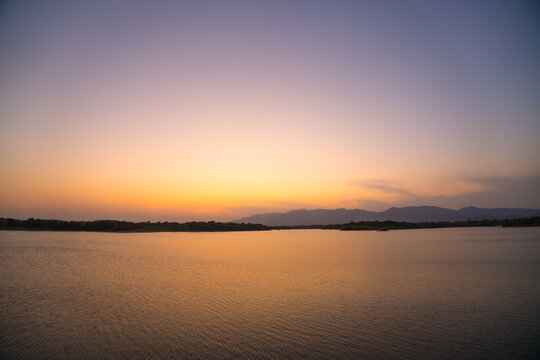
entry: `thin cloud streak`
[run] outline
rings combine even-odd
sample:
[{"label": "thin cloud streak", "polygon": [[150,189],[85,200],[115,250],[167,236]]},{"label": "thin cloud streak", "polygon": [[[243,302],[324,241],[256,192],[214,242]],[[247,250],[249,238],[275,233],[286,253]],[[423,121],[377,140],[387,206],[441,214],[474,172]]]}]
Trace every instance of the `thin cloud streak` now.
[{"label": "thin cloud streak", "polygon": [[394,202],[389,202],[367,199],[356,199],[358,205],[374,210],[392,206],[431,205],[456,209],[467,206],[490,207],[513,207],[540,208],[540,175],[535,176],[515,177],[489,176],[471,176],[458,178],[454,180],[459,183],[470,183],[483,190],[475,191],[464,191],[460,194],[427,196],[415,193],[413,191],[384,179],[358,182],[352,183],[356,186],[368,189],[374,189],[388,195],[400,195],[400,199]]}]

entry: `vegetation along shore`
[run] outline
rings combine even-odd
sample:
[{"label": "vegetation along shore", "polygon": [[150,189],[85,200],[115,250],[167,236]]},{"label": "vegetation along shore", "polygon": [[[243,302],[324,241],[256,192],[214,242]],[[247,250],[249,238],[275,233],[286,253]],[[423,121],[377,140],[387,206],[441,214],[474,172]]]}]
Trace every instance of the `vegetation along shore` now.
[{"label": "vegetation along shore", "polygon": [[84,231],[107,232],[209,232],[242,231],[278,230],[293,229],[331,229],[347,231],[364,230],[390,230],[465,227],[482,227],[491,226],[514,227],[540,226],[540,216],[526,218],[499,220],[463,221],[453,222],[418,222],[376,221],[351,222],[346,224],[324,225],[286,226],[268,226],[259,224],[209,221],[205,222],[134,222],[111,220],[81,221],[71,221],[30,218],[26,220],[22,220],[10,218],[0,218],[0,230],[54,231]]}]

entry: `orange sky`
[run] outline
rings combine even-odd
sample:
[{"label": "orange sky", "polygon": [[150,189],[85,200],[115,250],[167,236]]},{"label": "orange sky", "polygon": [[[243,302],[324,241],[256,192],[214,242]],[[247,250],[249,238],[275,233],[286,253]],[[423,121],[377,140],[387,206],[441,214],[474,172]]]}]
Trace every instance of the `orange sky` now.
[{"label": "orange sky", "polygon": [[383,7],[340,3],[315,6],[282,3],[232,8],[179,4],[139,4],[124,8],[120,3],[68,4],[44,13],[39,2],[22,5],[12,2],[0,14],[4,28],[0,37],[0,86],[0,216],[81,219],[185,220],[200,219],[229,220],[261,212],[308,208],[364,208],[377,211],[392,206],[417,205],[507,207],[540,207],[539,116],[535,93],[539,94],[538,47],[530,49],[530,41],[538,41],[538,26],[518,4],[515,22],[505,28],[484,13],[503,11],[497,7],[473,9],[470,17],[459,11],[446,15],[444,9],[427,8],[415,14],[430,21],[415,23],[406,12],[389,12]]}]

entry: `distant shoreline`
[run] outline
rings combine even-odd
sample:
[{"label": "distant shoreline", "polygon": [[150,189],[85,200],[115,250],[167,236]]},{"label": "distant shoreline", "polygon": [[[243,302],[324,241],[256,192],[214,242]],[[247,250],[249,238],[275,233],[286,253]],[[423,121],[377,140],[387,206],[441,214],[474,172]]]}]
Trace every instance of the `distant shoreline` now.
[{"label": "distant shoreline", "polygon": [[509,227],[527,227],[540,226],[540,216],[514,219],[446,222],[422,222],[374,221],[352,222],[344,224],[325,225],[275,226],[268,226],[260,224],[224,222],[187,222],[183,223],[173,222],[134,222],[111,220],[81,221],[72,221],[41,219],[32,219],[22,220],[10,218],[0,218],[0,230],[27,231],[65,231],[88,232],[131,233],[178,232],[216,232],[249,231],[287,230],[300,229],[316,229],[350,231],[361,231],[376,230],[380,231],[414,229],[454,228],[461,227],[492,227],[496,226]]}]

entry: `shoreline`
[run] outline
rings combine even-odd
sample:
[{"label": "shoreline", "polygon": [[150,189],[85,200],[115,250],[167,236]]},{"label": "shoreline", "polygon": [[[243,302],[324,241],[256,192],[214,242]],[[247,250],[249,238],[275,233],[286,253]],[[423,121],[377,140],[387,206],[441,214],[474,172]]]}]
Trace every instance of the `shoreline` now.
[{"label": "shoreline", "polygon": [[223,222],[188,222],[184,223],[170,222],[132,222],[112,220],[80,221],[70,221],[47,219],[32,219],[23,220],[8,218],[0,218],[0,231],[44,231],[124,233],[189,232],[228,232],[251,231],[292,230],[306,230],[311,229],[353,231],[377,231],[427,229],[475,227],[540,227],[540,217],[532,217],[530,218],[481,220],[451,222],[447,221],[433,222],[422,222],[374,221],[352,222],[344,224],[322,225],[276,226],[269,226],[260,224]]}]

